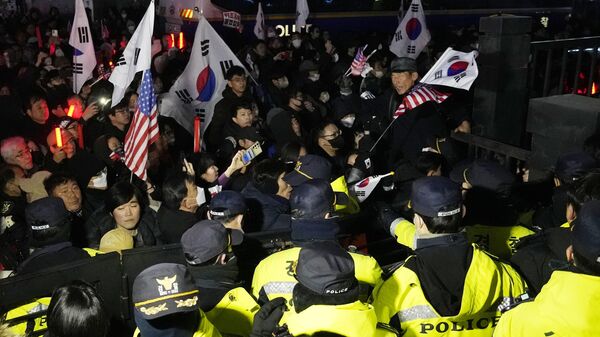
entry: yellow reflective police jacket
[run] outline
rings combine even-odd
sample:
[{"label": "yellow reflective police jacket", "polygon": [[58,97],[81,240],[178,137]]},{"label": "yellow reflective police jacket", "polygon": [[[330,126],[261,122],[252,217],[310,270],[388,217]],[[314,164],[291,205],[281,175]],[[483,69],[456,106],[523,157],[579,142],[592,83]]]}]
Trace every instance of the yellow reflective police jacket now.
[{"label": "yellow reflective police jacket", "polygon": [[398,336],[389,330],[377,328],[377,318],[373,308],[371,305],[357,301],[352,303],[341,305],[313,305],[301,312],[294,315],[285,315],[279,324],[287,324],[290,333],[295,336],[306,335],[311,335],[319,331],[335,333],[347,337],[361,337],[370,336],[393,337]]},{"label": "yellow reflective police jacket", "polygon": [[349,193],[349,191],[345,177],[342,175],[336,179],[330,184],[334,192],[340,192],[345,194],[348,199],[348,204],[342,205],[336,203],[335,207],[335,211],[340,214],[355,214],[360,211],[360,207],[357,199]]},{"label": "yellow reflective police jacket", "polygon": [[[219,332],[207,318],[205,314],[202,310],[199,310],[200,314],[200,323],[196,331],[193,335],[193,337],[221,337],[221,334]],[[140,335],[140,331],[137,327],[134,332],[133,337],[139,337]]]},{"label": "yellow reflective police jacket", "polygon": [[[44,297],[13,309],[6,313],[5,323],[9,324],[9,331],[20,336],[28,335],[33,332],[41,332],[47,329],[46,314],[47,309],[50,303],[51,297]],[[36,314],[40,312],[44,312],[42,316],[27,318],[27,316]]]},{"label": "yellow reflective police jacket", "polygon": [[[507,260],[516,252],[516,247],[522,238],[536,233],[524,226],[511,226],[503,227],[493,226],[475,225],[465,227],[467,237],[469,242],[477,244],[478,246],[494,255]],[[415,234],[416,230],[414,224],[405,219],[401,219],[392,223],[392,231],[398,243],[408,247],[414,249]]]},{"label": "yellow reflective police jacket", "polygon": [[515,298],[526,292],[526,284],[512,267],[499,261],[473,244],[473,258],[466,275],[460,310],[456,316],[448,317],[441,317],[430,304],[426,298],[417,275],[411,270],[403,266],[396,270],[393,275],[373,291],[373,304],[379,320],[386,323],[390,322],[393,316],[397,316],[405,336],[490,336],[500,317],[498,306],[502,304],[507,305]]},{"label": "yellow reflective police jacket", "polygon": [[[295,247],[275,253],[262,260],[258,265],[255,270],[252,282],[252,294],[258,299],[262,289],[269,300],[279,297],[283,297],[287,300],[289,305],[294,305],[291,302],[293,288],[297,282],[294,276],[295,268],[301,247]],[[355,276],[360,283],[364,283],[374,287],[378,285],[381,281],[382,270],[374,258],[360,254],[354,253],[350,253],[355,263]]]},{"label": "yellow reflective police jacket", "polygon": [[600,277],[564,271],[554,271],[548,283],[544,285],[534,301],[523,303],[503,314],[493,335],[494,337],[547,336],[600,336],[600,325],[597,321],[600,317]]},{"label": "yellow reflective police jacket", "polygon": [[223,336],[247,336],[251,334],[254,315],[260,308],[253,297],[242,287],[238,287],[233,289],[226,293],[219,303],[211,310],[206,312],[206,316]]}]

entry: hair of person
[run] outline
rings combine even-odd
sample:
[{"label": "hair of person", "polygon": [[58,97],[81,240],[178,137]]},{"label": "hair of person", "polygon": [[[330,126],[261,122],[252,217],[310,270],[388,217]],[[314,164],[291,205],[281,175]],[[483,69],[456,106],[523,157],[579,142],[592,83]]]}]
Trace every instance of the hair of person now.
[{"label": "hair of person", "polygon": [[280,152],[280,158],[284,163],[291,162],[295,162],[298,160],[300,153],[301,150],[304,145],[302,143],[295,141],[291,141],[283,145]]},{"label": "hair of person", "polygon": [[[443,216],[431,217],[419,214],[426,226],[429,232],[434,234],[443,233],[456,233],[460,231],[462,227],[462,212],[449,216]],[[450,211],[455,209],[461,205],[455,205],[448,207],[444,207],[439,211]]]},{"label": "hair of person", "polygon": [[575,265],[578,269],[586,274],[596,276],[600,276],[600,263],[594,261],[590,261],[589,259],[578,253],[576,247],[573,247],[573,257]]},{"label": "hair of person", "polygon": [[267,194],[276,194],[278,190],[278,181],[279,177],[282,173],[286,172],[286,168],[284,163],[278,160],[274,159],[266,159],[256,164],[252,176],[252,180],[256,188],[260,191]]},{"label": "hair of person", "polygon": [[107,110],[106,114],[111,116],[115,116],[117,110],[120,109],[127,109],[128,105],[128,100],[127,102],[124,98],[121,102]]},{"label": "hair of person", "polygon": [[483,224],[491,226],[511,226],[516,223],[519,215],[517,209],[514,204],[513,196],[508,197],[491,190],[475,186],[467,191],[464,203],[467,210],[463,223],[466,226],[470,225]]},{"label": "hair of person", "polygon": [[25,100],[24,105],[24,110],[30,110],[35,103],[42,100],[46,100],[46,96],[41,93],[37,92],[31,92],[33,93],[29,94]]},{"label": "hair of person", "polygon": [[53,191],[58,187],[67,183],[72,182],[77,183],[76,179],[71,175],[62,172],[58,172],[51,175],[43,181],[44,187],[48,195],[52,195]]},{"label": "hair of person", "polygon": [[12,165],[8,165],[4,164],[0,166],[0,191],[3,195],[4,194],[4,190],[6,185],[16,177],[15,173],[11,166]]},{"label": "hair of person", "polygon": [[325,128],[329,125],[335,125],[335,123],[329,120],[324,120],[315,127],[312,131],[312,136],[313,146],[317,149],[320,147],[318,142],[320,138],[324,136]]},{"label": "hair of person", "polygon": [[49,337],[105,337],[108,333],[110,321],[103,301],[98,295],[92,286],[82,281],[75,281],[70,285],[61,287],[55,290],[52,296],[47,312],[47,319],[48,333]]},{"label": "hair of person", "polygon": [[252,48],[256,48],[258,45],[262,44],[266,44],[266,42],[265,41],[261,39],[253,40],[251,44]]},{"label": "hair of person", "polygon": [[246,72],[244,68],[240,66],[234,65],[226,72],[226,76],[225,76],[228,81],[232,80],[234,76],[245,76],[246,74]]},{"label": "hair of person", "polygon": [[181,207],[181,202],[185,199],[188,193],[188,185],[194,184],[194,177],[182,171],[176,170],[168,175],[164,181],[162,187],[163,204],[170,210],[177,210]]},{"label": "hair of person", "polygon": [[105,202],[105,210],[112,213],[116,208],[122,205],[127,203],[135,196],[138,201],[138,203],[142,204],[143,200],[141,192],[132,184],[126,181],[121,181],[112,186],[106,193]]},{"label": "hair of person", "polygon": [[444,162],[444,158],[441,154],[433,152],[421,152],[417,158],[415,165],[415,168],[420,172],[426,175],[428,172],[438,170],[436,169],[441,168]]},{"label": "hair of person", "polygon": [[231,117],[233,118],[237,117],[237,114],[239,110],[244,109],[252,111],[252,107],[251,102],[250,102],[247,100],[239,100],[233,107],[230,112],[231,112]]},{"label": "hair of person", "polygon": [[293,293],[294,307],[297,313],[301,312],[313,305],[341,305],[356,302],[359,298],[359,285],[356,281],[353,286],[346,292],[341,294],[333,294],[323,295],[316,293],[299,283],[296,284],[293,289]]},{"label": "hair of person", "polygon": [[288,100],[297,97],[298,93],[302,94],[303,92],[300,87],[296,86],[290,86],[285,92]]},{"label": "hair of person", "polygon": [[210,153],[206,152],[194,153],[189,160],[193,167],[195,171],[197,178],[196,180],[198,181],[198,178],[208,170],[208,168],[216,164],[215,157]]},{"label": "hair of person", "polygon": [[20,145],[26,145],[26,142],[24,138],[20,136],[14,136],[2,140],[0,143],[0,154],[5,162],[9,158],[14,157],[15,153],[15,149]]},{"label": "hair of person", "polygon": [[580,179],[571,184],[567,192],[567,205],[571,205],[576,213],[577,213],[585,202],[593,200],[600,200],[600,170],[597,169],[590,172]]}]

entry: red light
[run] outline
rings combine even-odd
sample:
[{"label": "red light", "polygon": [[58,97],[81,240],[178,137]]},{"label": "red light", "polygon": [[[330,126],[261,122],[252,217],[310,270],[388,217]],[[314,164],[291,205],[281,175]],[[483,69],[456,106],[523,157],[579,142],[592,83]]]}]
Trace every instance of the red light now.
[{"label": "red light", "polygon": [[594,83],[593,81],[592,87],[591,94],[594,95],[598,93],[598,86],[595,81]]},{"label": "red light", "polygon": [[171,33],[169,37],[169,43],[168,41],[169,47],[170,48],[168,49],[176,47],[175,46],[175,34]]}]

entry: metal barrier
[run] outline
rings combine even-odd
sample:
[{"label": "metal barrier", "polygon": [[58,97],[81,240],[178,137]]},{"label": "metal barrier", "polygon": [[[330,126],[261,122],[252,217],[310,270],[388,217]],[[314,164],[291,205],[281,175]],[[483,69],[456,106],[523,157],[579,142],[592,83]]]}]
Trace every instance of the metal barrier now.
[{"label": "metal barrier", "polygon": [[529,71],[529,81],[530,97],[543,97],[551,95],[571,93],[590,96],[597,94],[600,90],[600,80],[597,73],[597,62],[600,45],[600,36],[591,37],[531,42],[531,65]]},{"label": "metal barrier", "polygon": [[520,167],[529,159],[531,152],[527,150],[477,135],[457,132],[451,135],[452,139],[464,143],[468,146],[468,158],[473,159],[488,159],[496,161],[500,163],[506,167],[511,169]]}]

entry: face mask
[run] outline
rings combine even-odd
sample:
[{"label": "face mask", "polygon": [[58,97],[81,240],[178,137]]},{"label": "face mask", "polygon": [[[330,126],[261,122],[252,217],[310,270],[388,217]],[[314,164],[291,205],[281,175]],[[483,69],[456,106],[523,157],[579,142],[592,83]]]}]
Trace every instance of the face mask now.
[{"label": "face mask", "polygon": [[330,96],[328,92],[324,91],[325,92],[321,92],[319,99],[321,102],[326,103],[330,100]]},{"label": "face mask", "polygon": [[348,128],[352,128],[353,125],[355,121],[355,116],[349,115],[351,116],[347,116],[341,119],[340,121],[342,125]]},{"label": "face mask", "polygon": [[44,60],[44,64],[47,66],[51,66],[52,64],[52,59],[49,57]]},{"label": "face mask", "polygon": [[128,29],[129,33],[133,34],[135,30],[135,26],[129,26]]},{"label": "face mask", "polygon": [[374,72],[375,76],[375,77],[380,78],[382,78],[384,76],[384,72],[382,71],[376,71]]},{"label": "face mask", "polygon": [[204,191],[204,189],[200,187],[197,187],[196,205],[200,206],[206,203],[206,197]]},{"label": "face mask", "polygon": [[124,19],[127,18],[127,14],[125,13],[121,13],[121,17]]},{"label": "face mask", "polygon": [[312,74],[314,75],[309,75],[308,79],[314,82],[318,81],[320,78],[320,74]]},{"label": "face mask", "polygon": [[332,61],[333,63],[337,63],[339,60],[339,56],[337,53],[332,56]]},{"label": "face mask", "polygon": [[280,89],[284,89],[288,88],[289,84],[289,79],[288,81],[287,77],[283,77],[285,78],[279,80],[278,83],[279,83],[279,87]]},{"label": "face mask", "polygon": [[338,149],[338,150],[343,148],[345,144],[344,140],[341,135],[331,140],[329,140],[329,142],[333,149]]},{"label": "face mask", "polygon": [[301,44],[302,44],[302,40],[297,39],[293,39],[295,40],[292,40],[292,46],[297,49],[300,48]]}]

